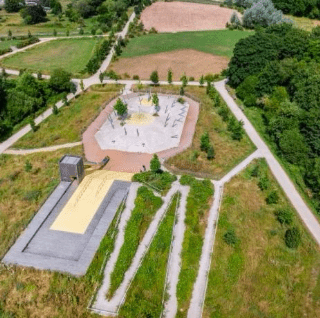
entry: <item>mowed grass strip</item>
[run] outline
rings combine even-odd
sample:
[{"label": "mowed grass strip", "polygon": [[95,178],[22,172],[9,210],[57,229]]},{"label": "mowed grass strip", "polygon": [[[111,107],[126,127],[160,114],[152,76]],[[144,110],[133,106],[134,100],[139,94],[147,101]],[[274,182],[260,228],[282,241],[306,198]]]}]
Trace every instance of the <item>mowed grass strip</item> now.
[{"label": "mowed grass strip", "polygon": [[[200,100],[200,110],[195,132],[191,146],[184,151],[166,160],[165,164],[167,168],[180,174],[185,173],[192,174],[198,177],[216,179],[220,179],[235,166],[242,161],[256,149],[245,133],[241,141],[232,140],[230,133],[227,128],[227,124],[218,113],[218,108],[214,106],[214,102],[210,99],[206,93],[206,88],[202,87],[195,87],[187,86],[185,92]],[[200,150],[200,140],[203,133],[209,132],[210,139],[215,151],[215,157],[212,161],[207,159],[207,154]],[[152,88],[152,91],[164,92],[179,94],[180,87],[167,85],[156,88]],[[151,89],[147,86],[147,90]]]},{"label": "mowed grass strip", "polygon": [[153,34],[136,37],[130,40],[120,57],[126,58],[145,55],[184,49],[192,49],[220,56],[232,57],[235,45],[239,40],[252,34],[252,31],[244,31],[217,30],[213,31],[205,31],[187,32],[169,33]]},{"label": "mowed grass strip", "polygon": [[166,213],[166,215],[161,223],[149,249],[128,291],[124,305],[121,308],[119,313],[120,317],[134,318],[139,317],[160,317],[162,310],[162,302],[164,290],[167,266],[169,256],[176,209],[179,205],[180,194],[178,193],[173,196],[172,201]]},{"label": "mowed grass strip", "polygon": [[127,224],[125,229],[124,242],[120,250],[118,258],[111,276],[110,288],[107,294],[107,298],[111,298],[123,280],[125,274],[131,264],[133,258],[138,248],[139,244],[142,240],[152,220],[158,209],[162,206],[163,202],[161,198],[154,195],[153,191],[143,185],[138,190],[137,196],[135,200],[135,207],[132,211],[131,216]]},{"label": "mowed grass strip", "polygon": [[85,76],[85,67],[92,55],[98,39],[90,38],[77,38],[75,39],[60,39],[37,45],[23,52],[20,52],[11,56],[1,60],[1,65],[6,68],[13,69],[26,69],[32,72],[36,72],[40,71],[44,74],[50,74],[54,69],[61,68],[73,74],[73,76]]},{"label": "mowed grass strip", "polygon": [[[116,221],[116,216],[110,226],[87,272],[83,277],[77,278],[70,275],[47,271],[43,271],[19,266],[5,266],[0,263],[0,317],[29,317],[31,312],[33,317],[40,318],[63,317],[98,317],[86,309],[96,287],[101,283],[103,277],[100,273],[104,260],[108,258],[112,252],[117,234]],[[40,153],[24,156],[0,155],[0,259],[19,236],[48,196],[59,182],[59,169],[58,162],[64,154],[71,154],[82,155],[82,146],[48,153]],[[30,172],[25,172],[25,163],[27,159],[33,166]],[[118,207],[117,215],[122,212]]]},{"label": "mowed grass strip", "polygon": [[[264,160],[260,160],[250,165],[241,175],[234,178],[225,186],[211,266],[203,316],[204,318],[215,317],[227,318],[234,317],[288,317],[295,318],[320,316],[320,260],[319,247],[314,241],[277,183]],[[294,226],[298,227],[301,234],[301,245],[296,249],[287,248],[284,241],[285,231]],[[292,212],[292,225],[279,224],[274,213],[281,208]],[[234,231],[238,242],[233,246],[226,244],[224,235],[229,231]],[[266,199],[272,190],[279,194],[278,204],[267,204]],[[269,186],[266,190],[261,191],[258,185],[261,177],[267,178]],[[258,177],[252,176],[257,172],[258,165]]]},{"label": "mowed grass strip", "polygon": [[122,86],[120,85],[107,85],[98,89],[101,89],[99,91],[91,90],[82,94],[77,98],[71,101],[69,106],[62,107],[57,115],[53,114],[40,124],[38,130],[34,132],[32,131],[24,136],[14,144],[12,148],[25,149],[39,148],[73,142],[81,141],[81,135],[84,130],[101,111],[107,101],[116,96]]},{"label": "mowed grass strip", "polygon": [[198,273],[200,259],[201,255],[204,236],[207,223],[208,212],[211,206],[213,193],[214,193],[213,186],[210,180],[198,180],[191,176],[183,175],[180,180],[181,185],[190,185],[190,191],[187,200],[185,226],[186,226],[183,243],[181,257],[181,269],[177,286],[177,293],[178,307],[177,318],[183,317],[187,317],[187,313],[191,299],[193,287]]}]

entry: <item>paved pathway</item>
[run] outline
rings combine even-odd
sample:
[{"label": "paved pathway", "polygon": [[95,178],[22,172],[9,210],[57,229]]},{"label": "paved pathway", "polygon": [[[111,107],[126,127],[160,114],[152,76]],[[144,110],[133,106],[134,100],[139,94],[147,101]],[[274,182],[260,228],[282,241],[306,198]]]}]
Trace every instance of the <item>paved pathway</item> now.
[{"label": "paved pathway", "polygon": [[82,145],[82,141],[79,142],[69,143],[53,146],[40,148],[28,149],[10,149],[6,150],[3,152],[4,154],[19,155],[25,155],[34,153],[45,152],[55,151],[60,149],[67,148],[71,148],[77,146]]},{"label": "paved pathway", "polygon": [[255,159],[261,157],[261,153],[257,150],[233,169],[224,177],[221,180],[213,182],[215,187],[214,201],[209,212],[208,221],[204,239],[200,261],[200,264],[197,278],[193,288],[192,298],[188,312],[188,318],[201,318],[203,309],[208,281],[208,276],[210,269],[213,247],[215,238],[216,230],[223,190],[224,184],[230,181],[232,177],[238,174],[243,170]]},{"label": "paved pathway", "polygon": [[251,123],[227,91],[225,86],[226,80],[215,83],[215,87],[218,91],[238,120],[242,120],[244,123],[244,128],[247,133],[263,157],[265,157],[272,172],[276,179],[299,214],[301,218],[319,245],[320,245],[320,226],[318,221],[304,201],[295,187],[293,183],[272,153],[266,144],[259,135]]},{"label": "paved pathway", "polygon": [[178,222],[174,225],[173,234],[172,248],[171,248],[167,270],[166,284],[169,297],[164,306],[163,317],[170,318],[175,318],[177,311],[177,303],[176,290],[178,282],[179,275],[181,267],[181,259],[182,245],[184,237],[185,229],[185,222],[186,206],[187,198],[190,188],[187,186],[184,187],[180,186],[180,189],[186,189],[181,191],[181,195],[179,207],[176,217]]}]

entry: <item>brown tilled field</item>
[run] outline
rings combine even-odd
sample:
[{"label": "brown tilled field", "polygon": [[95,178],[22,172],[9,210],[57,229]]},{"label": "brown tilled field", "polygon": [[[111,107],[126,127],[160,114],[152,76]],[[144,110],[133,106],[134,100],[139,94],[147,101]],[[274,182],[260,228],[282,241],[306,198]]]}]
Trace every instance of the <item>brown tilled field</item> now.
[{"label": "brown tilled field", "polygon": [[193,76],[196,80],[200,78],[200,76],[209,73],[219,73],[228,66],[228,58],[220,56],[215,56],[210,54],[197,51],[195,50],[187,49],[185,50],[178,50],[170,52],[166,52],[130,58],[121,58],[117,61],[111,64],[109,68],[113,70],[118,74],[122,75],[126,73],[131,77],[134,75],[138,75],[142,79],[149,79],[151,72],[157,69],[160,80],[167,80],[167,72],[170,67],[173,72],[173,80],[179,80],[185,71],[187,76]]},{"label": "brown tilled field", "polygon": [[234,10],[227,8],[223,8],[219,6],[193,3],[179,2],[156,2],[144,10],[141,15],[141,20],[147,30],[153,27],[159,32],[171,32],[190,31],[209,30],[224,29],[226,24],[229,20]]}]

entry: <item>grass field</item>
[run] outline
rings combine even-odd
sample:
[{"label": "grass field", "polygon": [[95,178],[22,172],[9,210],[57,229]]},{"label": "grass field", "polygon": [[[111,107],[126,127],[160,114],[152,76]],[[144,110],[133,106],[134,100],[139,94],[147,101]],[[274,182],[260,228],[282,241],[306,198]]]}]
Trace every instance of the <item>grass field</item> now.
[{"label": "grass field", "polygon": [[20,41],[16,40],[9,40],[7,41],[0,41],[0,50],[6,49],[12,47],[10,46],[14,46]]},{"label": "grass field", "polygon": [[241,39],[246,37],[253,33],[250,31],[241,31],[219,30],[213,31],[184,32],[174,33],[152,34],[134,38],[130,40],[127,46],[123,51],[121,57],[126,58],[146,55],[183,49],[192,49],[220,56],[232,57],[235,44]]},{"label": "grass field", "polygon": [[122,86],[120,85],[107,85],[103,87],[97,86],[97,92],[93,86],[90,91],[84,93],[72,101],[69,106],[61,108],[58,115],[52,115],[39,125],[37,132],[30,132],[15,143],[12,148],[27,149],[34,148],[38,148],[67,143],[81,141],[81,135],[84,130],[100,112],[104,104],[109,100],[115,96]]},{"label": "grass field", "polygon": [[35,72],[40,71],[44,74],[50,74],[54,69],[61,68],[73,74],[73,76],[77,76],[84,77],[85,75],[84,70],[86,65],[93,53],[95,45],[99,39],[89,38],[78,38],[76,39],[61,39],[55,40],[42,44],[40,44],[23,52],[18,53],[1,60],[1,65],[7,68],[16,69],[26,69]]},{"label": "grass field", "polygon": [[127,224],[125,229],[124,242],[122,246],[116,263],[113,272],[111,273],[110,288],[106,297],[111,298],[123,280],[125,273],[130,266],[133,258],[138,248],[139,244],[143,238],[154,216],[163,203],[162,199],[154,195],[153,191],[142,185],[138,190],[137,196],[135,200],[135,207],[132,211],[131,216]]},{"label": "grass field", "polygon": [[[230,132],[227,129],[227,125],[218,113],[218,108],[214,106],[214,102],[206,95],[206,88],[202,87],[187,87],[185,92],[200,99],[201,103],[199,116],[192,144],[188,149],[166,160],[165,165],[167,168],[180,174],[185,173],[189,173],[202,178],[220,179],[222,177],[235,166],[245,159],[248,155],[254,151],[254,146],[246,135],[239,141],[232,140]],[[215,159],[208,160],[205,152],[200,151],[200,140],[201,136],[204,132],[208,132],[215,151]],[[168,86],[163,86],[151,89],[158,91],[175,93],[179,93],[180,87]]]},{"label": "grass field", "polygon": [[[320,313],[319,305],[320,297],[320,259],[319,248],[305,228],[300,219],[290,204],[272,175],[265,161],[260,160],[250,165],[241,175],[234,178],[225,186],[210,272],[203,317],[227,317],[288,317],[292,318],[309,317],[319,317]],[[286,247],[284,240],[285,231],[292,226],[297,226],[301,234],[301,244],[296,250]],[[279,224],[274,213],[280,208],[290,210],[293,218],[291,225]],[[225,233],[231,230],[235,232],[237,239],[235,246],[228,245],[224,238]],[[277,204],[266,204],[266,198],[271,191],[276,191],[280,197]],[[262,175],[267,176],[269,183],[268,189],[261,191],[258,184]],[[258,166],[258,177],[253,177],[253,170]]]},{"label": "grass field", "polygon": [[141,317],[160,317],[162,310],[162,301],[164,293],[164,288],[169,254],[172,236],[172,232],[175,218],[175,211],[179,204],[179,194],[175,194],[171,203],[167,211],[166,215],[161,223],[149,249],[128,291],[126,300],[119,313],[120,317],[132,318]]},{"label": "grass field", "polygon": [[[0,263],[0,317],[31,317],[41,318],[64,317],[98,317],[86,310],[90,299],[94,293],[95,288],[99,285],[103,277],[99,273],[104,260],[108,258],[113,249],[117,231],[114,220],[111,224],[85,276],[78,278],[68,275],[17,266],[5,266]],[[24,156],[0,155],[0,259],[3,256],[30,221],[48,195],[59,182],[59,170],[58,163],[60,158],[65,154],[82,154],[82,146],[48,153],[42,153]],[[25,163],[27,159],[34,166],[30,172],[25,172]],[[10,170],[6,168],[10,163]]]},{"label": "grass field", "polygon": [[191,299],[193,287],[198,273],[199,265],[202,249],[204,235],[207,223],[208,212],[212,202],[213,188],[211,181],[207,180],[198,180],[192,177],[186,175],[181,177],[180,182],[183,185],[190,185],[190,191],[187,200],[185,225],[186,227],[183,242],[181,256],[181,270],[179,274],[179,280],[177,286],[177,295],[178,307],[177,318],[187,317],[187,312]]},{"label": "grass field", "polygon": [[320,24],[320,21],[304,17],[297,17],[289,15],[286,15],[286,17],[293,21],[296,26],[307,31],[311,31],[313,28]]}]

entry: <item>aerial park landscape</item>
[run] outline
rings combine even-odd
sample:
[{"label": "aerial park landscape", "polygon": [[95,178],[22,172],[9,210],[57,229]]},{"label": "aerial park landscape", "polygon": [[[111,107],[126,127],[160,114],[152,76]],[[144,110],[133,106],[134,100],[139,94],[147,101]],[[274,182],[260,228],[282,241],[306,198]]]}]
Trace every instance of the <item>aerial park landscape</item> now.
[{"label": "aerial park landscape", "polygon": [[320,245],[318,134],[318,55],[315,49],[319,40],[319,3],[311,10],[272,0],[232,1],[144,1],[66,2],[52,1],[17,3],[13,0],[5,0],[0,15],[0,205],[0,317],[239,317],[315,317],[319,316],[320,282]]}]

